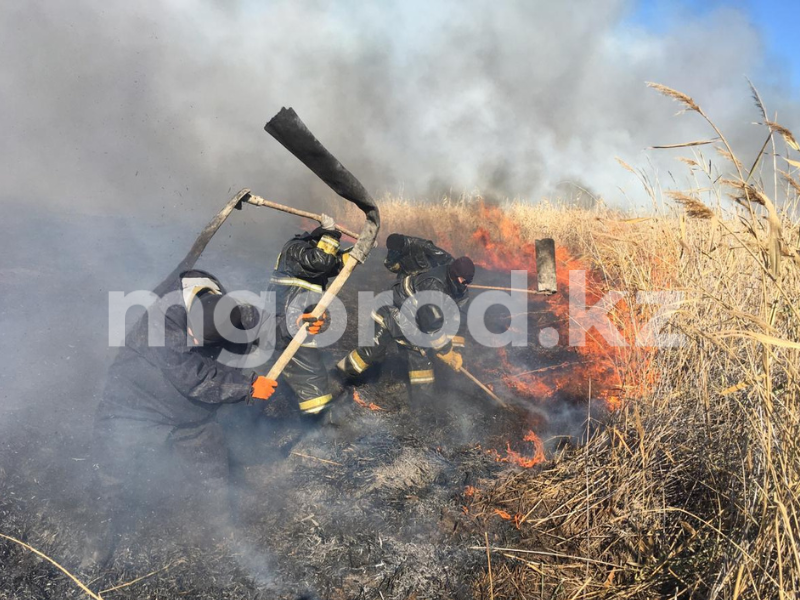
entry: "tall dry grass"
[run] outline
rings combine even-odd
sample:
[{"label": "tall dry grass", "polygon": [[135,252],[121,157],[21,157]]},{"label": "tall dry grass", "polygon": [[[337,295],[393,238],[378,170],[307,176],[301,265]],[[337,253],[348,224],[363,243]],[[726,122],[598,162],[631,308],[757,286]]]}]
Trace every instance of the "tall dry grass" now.
[{"label": "tall dry grass", "polygon": [[[668,207],[646,218],[627,218],[602,207],[589,211],[511,201],[502,206],[528,240],[550,235],[604,275],[608,287],[628,291],[672,289],[684,295],[667,328],[685,335],[685,345],[651,354],[640,376],[650,380],[648,392],[629,400],[583,447],[558,451],[541,471],[513,471],[501,482],[489,482],[475,494],[471,514],[486,514],[485,527],[493,532],[491,570],[475,581],[476,597],[511,598],[800,598],[800,258],[800,228],[794,217],[800,191],[798,145],[790,131],[768,120],[761,101],[765,141],[754,164],[744,164],[694,99],[663,86],[653,86],[705,120],[716,137],[714,143],[687,146],[685,162],[691,184],[665,193],[643,173],[622,164],[640,177],[655,206]],[[475,202],[465,198],[425,204],[386,198],[381,206],[386,232],[403,231],[442,240],[469,253],[475,227],[487,226]],[[494,507],[518,516],[519,527],[492,517]],[[722,173],[709,167],[708,151],[723,157]],[[775,175],[762,182],[759,175],[762,162],[769,161]],[[476,551],[485,550],[483,539],[476,536]],[[642,369],[642,360],[620,366]],[[621,321],[636,315],[617,314]]]}]

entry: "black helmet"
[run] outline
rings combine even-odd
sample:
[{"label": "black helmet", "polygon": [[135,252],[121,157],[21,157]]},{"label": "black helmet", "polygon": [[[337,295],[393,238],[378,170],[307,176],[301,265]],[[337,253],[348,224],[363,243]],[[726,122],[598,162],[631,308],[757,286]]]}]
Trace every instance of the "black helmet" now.
[{"label": "black helmet", "polygon": [[[243,331],[251,329],[257,325],[260,317],[258,309],[251,305],[237,302],[231,297],[208,292],[199,294],[190,307],[188,319],[189,327],[196,332],[202,331],[203,345],[220,345],[226,341],[235,341],[236,330]],[[222,313],[219,318],[220,322],[218,327],[215,321],[215,315],[218,309],[227,313]]]}]

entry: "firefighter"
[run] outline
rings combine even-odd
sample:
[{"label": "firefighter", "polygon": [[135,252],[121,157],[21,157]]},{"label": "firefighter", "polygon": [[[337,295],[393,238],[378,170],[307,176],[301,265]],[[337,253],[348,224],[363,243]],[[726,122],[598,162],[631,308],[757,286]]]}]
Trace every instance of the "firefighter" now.
[{"label": "firefighter", "polygon": [[[96,412],[93,453],[96,475],[93,490],[94,518],[84,551],[82,567],[105,565],[114,553],[120,516],[124,514],[139,476],[159,463],[163,450],[174,452],[187,475],[203,484],[204,494],[192,504],[208,510],[203,522],[212,536],[227,531],[230,508],[228,500],[228,455],[222,429],[215,417],[220,405],[268,399],[273,393],[277,382],[216,360],[226,340],[233,338],[234,330],[249,330],[258,325],[260,315],[257,308],[224,297],[226,292],[219,280],[209,273],[194,269],[185,271],[179,266],[154,291],[158,299],[132,328],[109,370],[105,391]],[[214,318],[215,311],[225,315],[222,326]]]},{"label": "firefighter", "polygon": [[[474,276],[474,264],[469,257],[462,257],[415,275],[408,275],[396,281],[392,287],[393,304],[382,307],[372,313],[377,329],[373,345],[360,347],[347,354],[336,366],[348,378],[358,377],[372,365],[383,359],[390,345],[395,344],[406,353],[410,385],[424,398],[430,397],[435,378],[433,367],[434,354],[457,372],[462,368],[462,356],[453,348],[452,337],[441,331],[447,319],[455,315],[446,315],[440,306],[433,304],[422,304],[416,296],[423,292],[437,292],[451,298],[460,309],[468,301],[468,286]],[[409,315],[403,307],[416,309],[416,325],[421,332],[432,336],[430,347],[420,347],[409,340],[404,330],[408,330]]]},{"label": "firefighter", "polygon": [[[270,281],[271,289],[276,292],[276,315],[278,323],[277,344],[279,350],[285,348],[303,323],[314,321],[310,314],[321,298],[329,280],[340,272],[347,257],[347,252],[340,248],[341,233],[336,230],[333,218],[322,214],[321,225],[312,231],[297,235],[285,244],[279,256]],[[324,352],[317,347],[316,340],[312,338],[302,345],[283,371],[286,381],[297,397],[301,413],[308,416],[321,415],[333,399],[334,393],[324,361]],[[326,312],[320,319],[326,323],[328,318]]]},{"label": "firefighter", "polygon": [[[396,274],[398,280],[410,275],[417,275],[443,265],[448,265],[454,261],[454,257],[449,253],[435,245],[431,240],[392,232],[386,239],[387,255],[384,261],[384,266],[391,272]],[[461,348],[465,346],[466,315],[462,312],[461,316],[459,333],[452,338],[451,342],[454,348]],[[457,298],[458,307],[464,309],[467,298]]]}]

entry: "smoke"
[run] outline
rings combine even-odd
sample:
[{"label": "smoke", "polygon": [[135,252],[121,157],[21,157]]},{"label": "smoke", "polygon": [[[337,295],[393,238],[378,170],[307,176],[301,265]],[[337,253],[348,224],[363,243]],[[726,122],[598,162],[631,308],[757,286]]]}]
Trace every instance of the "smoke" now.
[{"label": "smoke", "polygon": [[755,153],[759,146],[751,122],[758,119],[743,76],[751,75],[780,118],[795,117],[797,104],[781,81],[781,66],[767,65],[762,40],[742,12],[721,8],[700,18],[678,13],[658,34],[627,24],[633,5],[622,0],[583,3],[578,11],[571,3],[459,1],[382,3],[372,6],[354,2],[297,1],[219,3],[149,2],[113,7],[96,0],[68,3],[12,3],[4,8],[3,62],[0,71],[5,92],[0,102],[4,138],[0,153],[4,166],[3,201],[35,199],[69,209],[177,218],[177,211],[222,203],[230,188],[249,187],[273,199],[308,205],[327,193],[261,129],[265,121],[283,105],[292,105],[322,141],[377,194],[388,192],[416,196],[478,188],[488,194],[537,198],[566,181],[583,181],[611,202],[622,202],[618,186],[633,187],[633,180],[614,162],[614,156],[641,165],[646,146],[710,137],[709,129],[694,115],[675,120],[675,106],[645,87],[645,81],[658,81],[691,94],[718,120],[738,148]]},{"label": "smoke", "polygon": [[[712,137],[697,115],[674,118],[678,106],[644,86],[654,80],[692,95],[717,121],[747,165],[765,136],[751,124],[759,118],[743,76],[750,75],[782,125],[798,130],[798,98],[790,93],[784,66],[769,64],[761,37],[742,12],[722,8],[698,17],[677,12],[658,32],[629,24],[634,5],[624,0],[577,2],[458,0],[381,2],[291,0],[188,3],[178,0],[110,4],[99,0],[3,3],[0,74],[0,205],[4,211],[0,227],[0,356],[3,362],[0,432],[5,460],[16,461],[11,441],[43,440],[42,457],[53,464],[54,476],[85,460],[92,419],[112,354],[107,346],[107,291],[152,289],[182,258],[199,229],[238,188],[248,187],[263,197],[304,208],[321,208],[332,193],[261,129],[282,106],[293,106],[312,131],[376,196],[389,193],[422,198],[475,189],[492,196],[532,198],[577,187],[617,204],[638,203],[636,180],[615,162],[615,155],[636,166],[650,159],[666,171],[673,163],[671,153],[646,154],[647,146]],[[301,223],[254,208],[234,215],[213,241],[204,266],[219,275],[228,289],[262,290],[277,249]]]}]

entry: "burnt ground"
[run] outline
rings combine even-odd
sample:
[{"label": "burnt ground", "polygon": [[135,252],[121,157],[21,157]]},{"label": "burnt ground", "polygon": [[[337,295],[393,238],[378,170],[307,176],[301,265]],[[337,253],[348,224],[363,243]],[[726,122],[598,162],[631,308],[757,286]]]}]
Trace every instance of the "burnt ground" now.
[{"label": "burnt ground", "polygon": [[[92,415],[106,364],[83,367],[93,396],[76,399],[67,394],[50,399],[59,407],[44,411],[18,410],[2,415],[6,421],[0,446],[0,532],[24,540],[73,571],[94,590],[107,589],[163,568],[157,573],[129,587],[105,593],[106,598],[144,598],[472,598],[474,581],[485,569],[486,554],[468,548],[484,544],[484,531],[502,532],[505,540],[513,537],[513,525],[493,515],[473,515],[466,507],[468,486],[491,490],[494,482],[520,468],[501,461],[508,441],[520,453],[530,455],[533,446],[521,439],[532,427],[545,438],[578,431],[587,405],[564,398],[541,399],[560,414],[547,426],[499,384],[494,389],[517,406],[514,411],[502,411],[464,378],[439,368],[436,403],[421,403],[409,396],[404,363],[394,352],[382,368],[371,374],[357,390],[363,400],[381,407],[376,411],[357,405],[349,395],[340,401],[337,412],[346,414],[343,424],[308,426],[297,419],[292,397],[282,388],[268,407],[225,406],[219,417],[227,431],[233,473],[231,493],[236,514],[235,538],[226,544],[205,525],[211,520],[198,509],[203,491],[165,457],[165,468],[149,473],[138,489],[147,490],[128,513],[124,533],[112,563],[102,572],[76,570],[87,524],[93,518],[86,507],[93,467],[88,456]],[[0,540],[0,598],[29,599],[78,598],[83,594],[59,571],[11,542]],[[342,299],[352,307],[358,289],[380,291],[393,281],[382,268],[379,251],[357,272]],[[548,351],[534,345],[513,350],[516,362],[537,368],[574,359],[570,350],[559,346]],[[469,344],[464,357],[476,375],[490,377],[496,351]],[[355,345],[355,324],[350,322],[346,335],[331,351],[331,365]],[[552,321],[543,301],[534,297],[530,306],[533,338],[542,319]],[[508,276],[480,271],[475,282],[504,284]],[[506,320],[501,310],[491,318],[497,326]]]}]

